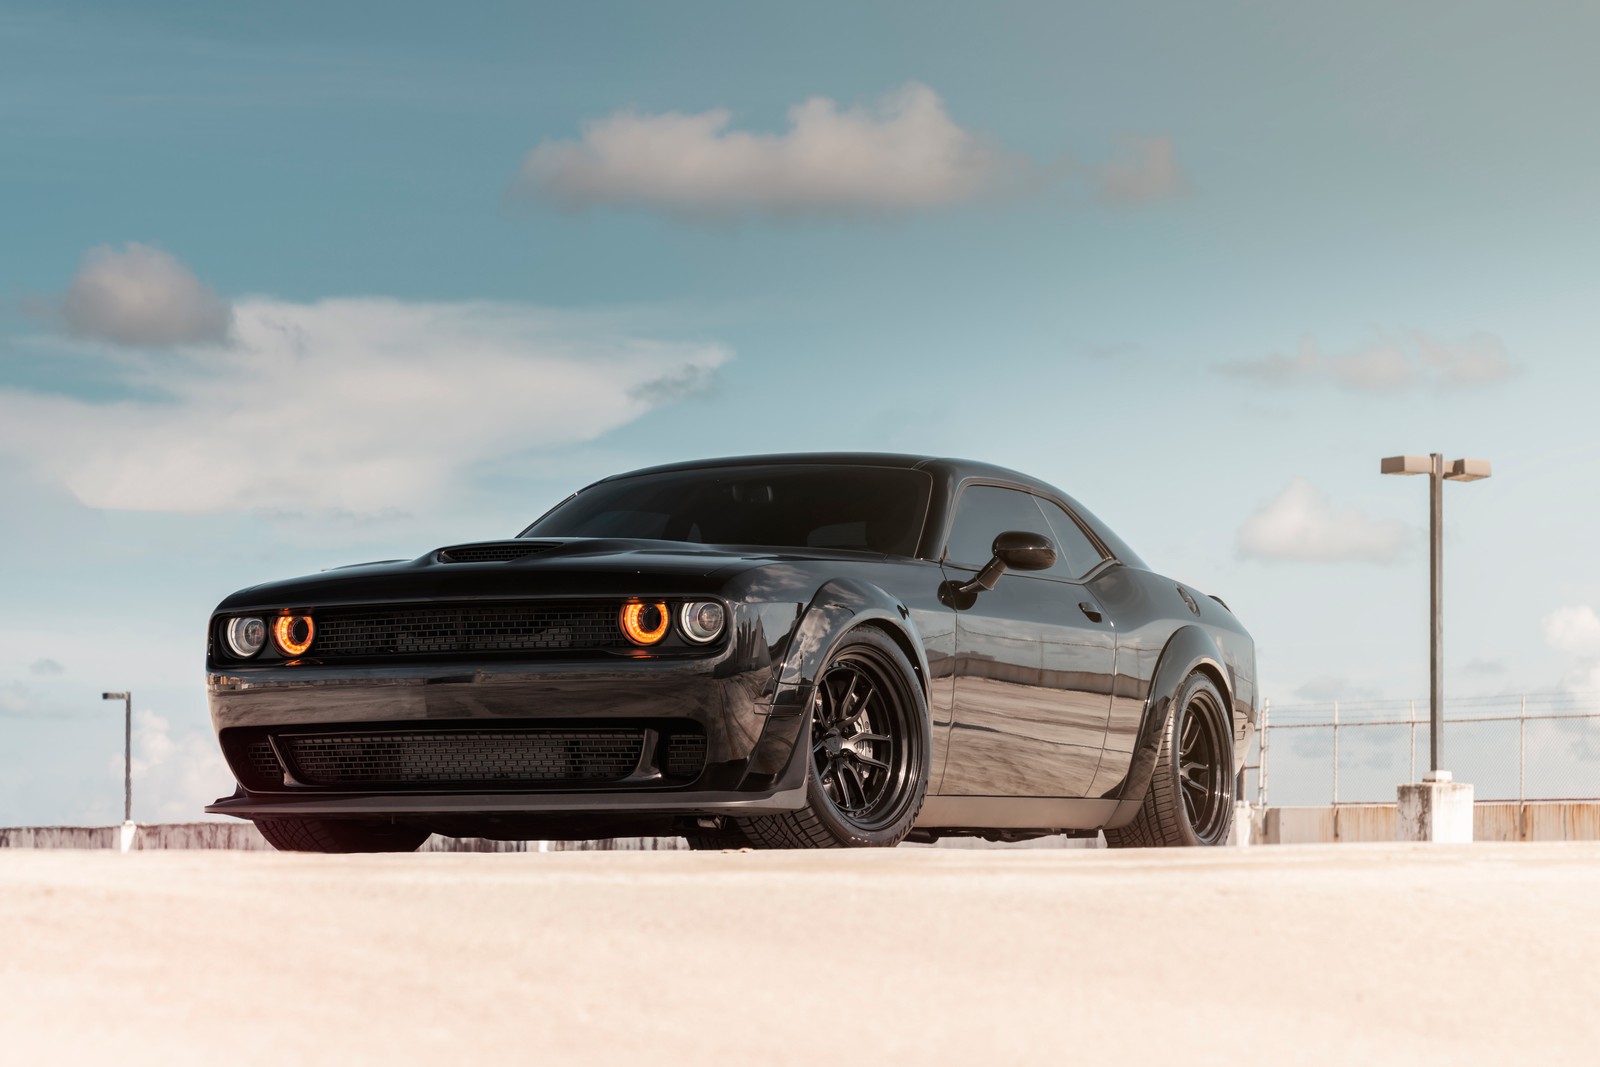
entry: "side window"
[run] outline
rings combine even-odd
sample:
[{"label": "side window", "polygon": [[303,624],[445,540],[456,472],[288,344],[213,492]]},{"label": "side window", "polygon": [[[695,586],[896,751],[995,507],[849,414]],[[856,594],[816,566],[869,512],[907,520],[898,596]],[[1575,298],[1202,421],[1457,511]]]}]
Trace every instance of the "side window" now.
[{"label": "side window", "polygon": [[1100,563],[1104,556],[1067,511],[1052,501],[1039,498],[1038,503],[1049,521],[1052,538],[1057,551],[1057,563],[1046,574],[1073,579],[1080,578]]},{"label": "side window", "polygon": [[991,559],[993,541],[999,533],[1010,530],[1024,531],[1054,537],[1034,497],[1025,492],[993,486],[971,485],[962,491],[957,506],[945,556],[950,563],[975,568],[981,567]]}]

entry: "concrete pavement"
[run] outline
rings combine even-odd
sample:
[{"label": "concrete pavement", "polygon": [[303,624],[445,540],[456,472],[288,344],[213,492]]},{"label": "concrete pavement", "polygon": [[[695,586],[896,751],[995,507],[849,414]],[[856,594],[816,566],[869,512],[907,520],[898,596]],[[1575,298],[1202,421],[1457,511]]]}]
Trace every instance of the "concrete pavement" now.
[{"label": "concrete pavement", "polygon": [[233,852],[0,851],[0,1050],[9,1063],[763,1063],[1594,1063],[1600,1035],[1600,843],[1450,846],[1352,845],[1189,851],[903,849],[842,854],[617,852],[331,857]]}]

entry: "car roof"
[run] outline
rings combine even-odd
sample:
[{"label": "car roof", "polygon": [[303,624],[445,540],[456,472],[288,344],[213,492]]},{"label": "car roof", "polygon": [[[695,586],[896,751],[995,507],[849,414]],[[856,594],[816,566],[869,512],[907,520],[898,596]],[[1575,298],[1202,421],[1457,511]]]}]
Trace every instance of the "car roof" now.
[{"label": "car roof", "polygon": [[1102,521],[1065,492],[1037,478],[1001,466],[964,459],[910,454],[867,452],[807,452],[719,457],[665,464],[613,475],[592,484],[596,485],[646,475],[743,466],[870,466],[922,470],[929,474],[934,483],[929,519],[918,552],[924,558],[935,558],[948,529],[950,514],[961,484],[969,481],[994,482],[1013,486],[1063,501],[1095,534],[1114,557],[1131,566],[1148,569],[1136,552]]},{"label": "car roof", "polygon": [[988,478],[1025,485],[1052,494],[1060,494],[1060,490],[1029,475],[993,464],[957,458],[895,453],[861,452],[812,452],[808,453],[786,453],[710,458],[659,465],[614,475],[600,481],[604,482],[650,474],[741,466],[823,465],[871,466],[929,470],[952,476],[957,482],[972,478]]}]

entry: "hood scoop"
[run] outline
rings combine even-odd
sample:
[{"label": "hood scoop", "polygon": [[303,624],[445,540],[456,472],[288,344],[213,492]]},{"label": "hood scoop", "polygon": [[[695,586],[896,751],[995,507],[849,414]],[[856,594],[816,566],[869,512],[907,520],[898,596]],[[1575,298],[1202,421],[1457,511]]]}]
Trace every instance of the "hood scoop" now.
[{"label": "hood scoop", "polygon": [[438,562],[447,564],[508,562],[546,551],[557,546],[561,542],[519,541],[459,545],[442,549],[438,553]]}]

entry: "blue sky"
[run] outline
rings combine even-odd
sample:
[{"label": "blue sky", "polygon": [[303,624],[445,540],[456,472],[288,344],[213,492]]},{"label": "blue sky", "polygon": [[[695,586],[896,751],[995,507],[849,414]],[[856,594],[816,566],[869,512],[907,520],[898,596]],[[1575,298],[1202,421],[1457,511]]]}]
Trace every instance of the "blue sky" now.
[{"label": "blue sky", "polygon": [[1226,597],[1257,635],[1265,691],[1276,702],[1426,696],[1425,485],[1376,475],[1379,456],[1433,450],[1491,458],[1495,478],[1448,490],[1447,687],[1452,694],[1600,689],[1600,581],[1589,559],[1600,504],[1595,430],[1600,170],[1596,9],[1579,4],[1117,5],[1072,4],[548,5],[95,5],[22,3],[0,12],[0,535],[0,822],[110,821],[118,815],[121,726],[101,689],[132,687],[140,714],[138,817],[179,819],[228,786],[205,722],[200,642],[206,613],[232,588],[307,570],[513,532],[564,493],[602,474],[672,458],[823,447],[926,451],[994,460],[1052,479],[1110,521],[1156,568]]}]

